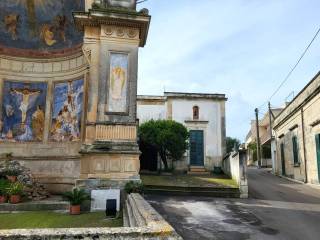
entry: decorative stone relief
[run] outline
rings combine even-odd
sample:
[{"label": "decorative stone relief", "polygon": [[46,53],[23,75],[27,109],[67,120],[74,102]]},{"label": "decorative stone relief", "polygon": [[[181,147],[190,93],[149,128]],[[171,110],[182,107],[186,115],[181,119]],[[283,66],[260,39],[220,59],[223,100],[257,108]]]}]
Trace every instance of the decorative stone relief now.
[{"label": "decorative stone relief", "polygon": [[83,46],[83,48],[82,48],[84,56],[89,64],[90,66],[91,62],[91,58],[92,54],[91,53],[91,49],[87,46]]},{"label": "decorative stone relief", "polygon": [[126,39],[133,39],[138,40],[139,38],[139,30],[134,28],[130,28],[113,26],[104,26],[102,27],[101,36],[104,37],[112,37]]}]

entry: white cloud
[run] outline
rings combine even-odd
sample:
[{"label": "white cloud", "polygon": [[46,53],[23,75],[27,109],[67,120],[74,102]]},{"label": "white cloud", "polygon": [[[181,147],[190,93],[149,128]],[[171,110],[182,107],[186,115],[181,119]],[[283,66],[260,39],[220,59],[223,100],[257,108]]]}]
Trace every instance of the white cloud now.
[{"label": "white cloud", "polygon": [[[217,92],[226,93],[229,98],[227,114],[227,131],[229,135],[237,137],[243,140],[249,127],[249,123],[238,126],[239,119],[250,119],[254,108],[266,100],[283,79],[313,36],[318,26],[318,11],[320,2],[316,0],[310,0],[307,5],[304,1],[294,0],[283,0],[258,1],[240,0],[228,1],[200,0],[196,1],[188,0],[150,0],[143,5],[149,8],[152,15],[152,22],[146,47],[141,49],[139,71],[139,82],[138,93],[143,94],[162,94],[164,87],[169,91],[208,92]],[[308,82],[319,69],[320,41],[320,36],[293,75],[290,80],[273,100],[273,105],[281,105],[287,95],[293,90],[297,92]]]}]

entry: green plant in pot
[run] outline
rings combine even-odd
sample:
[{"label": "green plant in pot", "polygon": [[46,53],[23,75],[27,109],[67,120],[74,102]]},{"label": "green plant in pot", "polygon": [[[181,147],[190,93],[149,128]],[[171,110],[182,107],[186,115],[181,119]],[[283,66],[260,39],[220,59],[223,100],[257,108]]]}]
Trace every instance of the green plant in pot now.
[{"label": "green plant in pot", "polygon": [[18,177],[21,173],[21,171],[17,169],[14,169],[8,168],[5,170],[5,174],[8,180],[13,183],[17,181],[17,175]]},{"label": "green plant in pot", "polygon": [[8,180],[4,179],[0,179],[0,204],[3,203],[5,203],[7,200],[7,192],[9,185],[9,184]]},{"label": "green plant in pot", "polygon": [[16,182],[9,184],[9,187],[7,189],[7,193],[9,196],[9,202],[13,204],[17,204],[17,203],[21,202],[21,198],[23,194],[23,190],[24,188],[23,184],[22,184],[18,182]]},{"label": "green plant in pot", "polygon": [[86,193],[84,189],[74,188],[73,187],[72,191],[66,192],[65,191],[64,196],[70,203],[70,214],[73,215],[79,215],[81,212],[81,206],[80,206],[84,201],[91,200],[91,199],[90,195]]}]

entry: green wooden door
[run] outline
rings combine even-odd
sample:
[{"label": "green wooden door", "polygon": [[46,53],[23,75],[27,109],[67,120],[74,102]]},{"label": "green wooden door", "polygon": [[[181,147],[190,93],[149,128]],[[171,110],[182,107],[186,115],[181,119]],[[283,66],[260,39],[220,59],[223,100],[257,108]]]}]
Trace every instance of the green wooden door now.
[{"label": "green wooden door", "polygon": [[281,150],[281,159],[282,171],[282,175],[286,176],[284,175],[286,175],[285,160],[284,148],[284,144],[282,142],[280,146]]},{"label": "green wooden door", "polygon": [[203,131],[201,130],[191,130],[190,133],[190,165],[195,166],[204,166],[204,150],[203,135]]},{"label": "green wooden door", "polygon": [[317,134],[316,137],[316,149],[317,159],[318,175],[318,179],[320,183],[320,134]]}]

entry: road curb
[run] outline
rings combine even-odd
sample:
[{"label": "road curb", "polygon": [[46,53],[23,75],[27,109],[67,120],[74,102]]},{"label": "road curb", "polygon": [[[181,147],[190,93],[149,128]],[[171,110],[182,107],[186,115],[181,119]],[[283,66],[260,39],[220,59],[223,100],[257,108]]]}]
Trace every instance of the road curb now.
[{"label": "road curb", "polygon": [[305,183],[305,182],[290,178],[286,177],[282,175],[277,175],[271,172],[269,172],[273,175],[287,180],[293,182],[300,184],[302,184],[318,190],[320,190],[320,185],[316,184],[309,183]]}]

